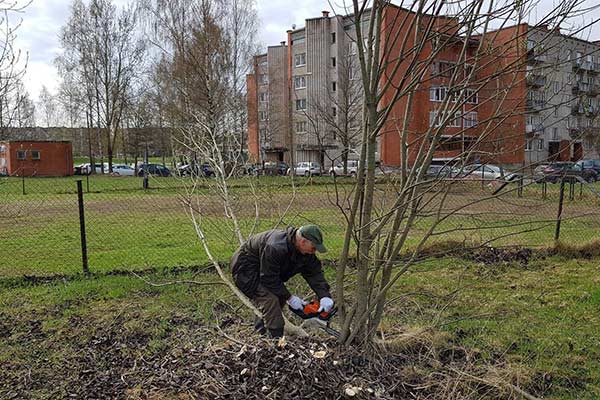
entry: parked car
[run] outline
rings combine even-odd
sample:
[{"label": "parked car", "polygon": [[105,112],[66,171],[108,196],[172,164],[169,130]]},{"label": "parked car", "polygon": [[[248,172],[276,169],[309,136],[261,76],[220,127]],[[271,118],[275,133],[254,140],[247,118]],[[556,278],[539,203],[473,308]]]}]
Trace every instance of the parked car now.
[{"label": "parked car", "polygon": [[[293,171],[295,175],[300,176],[306,176],[321,175],[321,167],[319,163],[315,162],[300,162],[295,166]],[[288,172],[291,173],[291,170]]]},{"label": "parked car", "polygon": [[[74,171],[75,175],[90,175],[92,172],[94,169],[96,174],[101,174],[102,172],[102,164],[94,164],[92,167],[92,164],[88,163],[84,163],[74,167]],[[104,171],[108,173],[108,165],[106,164]]]},{"label": "parked car", "polygon": [[583,169],[591,169],[595,170],[599,175],[600,173],[600,160],[592,159],[584,159],[586,160],[581,160],[576,162],[576,164],[580,165]]},{"label": "parked car", "polygon": [[283,162],[267,161],[262,164],[255,164],[251,170],[251,174],[256,175],[272,175],[270,176],[279,175],[286,175],[289,169],[288,163]]},{"label": "parked car", "polygon": [[453,178],[459,175],[460,170],[454,167],[447,165],[430,165],[425,173],[424,177],[427,179],[436,179]]},{"label": "parked car", "polygon": [[210,177],[215,175],[213,168],[207,163],[203,163],[201,164],[186,164],[182,165],[177,168],[177,173],[181,176],[197,176]]},{"label": "parked car", "polygon": [[148,175],[166,177],[171,176],[170,170],[166,167],[162,165],[158,164],[140,164],[138,171],[138,176],[144,176],[144,172],[146,171]]},{"label": "parked car", "polygon": [[347,160],[346,174],[344,174],[344,166],[342,161],[329,169],[329,175],[333,177],[334,176],[342,176],[346,175],[347,176],[356,177],[358,168],[359,160]]},{"label": "parked car", "polygon": [[462,170],[462,176],[464,179],[495,180],[499,179],[509,181],[520,178],[521,174],[515,173],[508,171],[501,167],[495,165],[489,164],[472,164],[465,166]]},{"label": "parked car", "polygon": [[112,175],[117,176],[134,176],[135,174],[135,170],[131,167],[129,165],[123,164],[114,164],[112,167]]},{"label": "parked car", "polygon": [[573,180],[579,177],[590,183],[598,180],[598,172],[592,168],[584,168],[582,164],[570,162],[554,162],[542,168],[536,168],[537,172],[534,176],[534,180],[539,183],[542,182],[558,183],[564,178],[569,180]]}]

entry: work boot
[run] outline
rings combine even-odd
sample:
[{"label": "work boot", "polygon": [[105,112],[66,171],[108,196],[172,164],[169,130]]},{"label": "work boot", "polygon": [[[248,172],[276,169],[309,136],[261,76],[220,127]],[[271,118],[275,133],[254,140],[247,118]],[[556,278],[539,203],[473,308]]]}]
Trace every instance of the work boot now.
[{"label": "work boot", "polygon": [[273,329],[269,329],[269,331],[271,338],[276,339],[277,339],[283,336],[284,330],[284,328],[275,328]]},{"label": "work boot", "polygon": [[254,323],[254,327],[259,334],[263,335],[263,336],[267,334],[267,330],[264,324],[264,321],[260,318],[256,317]]}]

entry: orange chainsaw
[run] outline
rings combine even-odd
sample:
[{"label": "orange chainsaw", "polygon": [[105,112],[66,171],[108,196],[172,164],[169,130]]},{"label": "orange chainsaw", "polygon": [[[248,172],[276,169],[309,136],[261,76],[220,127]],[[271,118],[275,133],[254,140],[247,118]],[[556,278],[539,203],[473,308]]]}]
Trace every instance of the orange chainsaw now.
[{"label": "orange chainsaw", "polygon": [[335,337],[339,337],[340,333],[334,329],[330,327],[331,318],[337,313],[337,307],[333,307],[330,311],[326,312],[325,311],[319,312],[320,304],[318,300],[314,300],[305,305],[303,309],[300,310],[294,309],[288,305],[290,311],[305,321],[301,325],[316,327],[322,329],[329,334]]}]

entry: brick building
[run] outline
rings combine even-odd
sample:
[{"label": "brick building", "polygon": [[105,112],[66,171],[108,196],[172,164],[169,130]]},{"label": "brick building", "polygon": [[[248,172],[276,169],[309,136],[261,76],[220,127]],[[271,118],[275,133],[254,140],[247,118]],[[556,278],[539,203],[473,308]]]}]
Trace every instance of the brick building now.
[{"label": "brick building", "polygon": [[[439,109],[448,96],[465,96],[465,102],[445,127],[435,151],[433,162],[443,162],[458,158],[470,148],[472,157],[507,166],[534,164],[548,159],[575,160],[585,157],[598,157],[599,113],[600,56],[598,43],[581,40],[544,27],[533,27],[523,24],[488,32],[483,36],[460,37],[460,22],[456,18],[425,16],[422,23],[432,22],[437,37],[427,39],[419,55],[421,60],[437,54],[411,99],[406,95],[396,102],[379,138],[379,157],[385,165],[400,165],[400,127],[404,126],[405,115],[410,115],[407,125],[408,160],[411,165],[426,134],[444,115]],[[358,131],[362,122],[355,112],[363,106],[360,100],[345,109],[341,97],[349,97],[342,87],[361,94],[353,16],[331,16],[324,11],[320,17],[305,20],[305,27],[288,31],[288,41],[266,49],[268,53],[255,57],[255,72],[248,76],[248,137],[250,155],[257,160],[318,161],[325,167],[339,159],[341,153],[356,150],[360,147]],[[382,26],[382,46],[393,57],[399,57],[403,40],[385,42],[398,33],[411,44],[415,39],[409,29],[414,13],[390,4],[385,11]],[[385,74],[397,85],[405,67],[401,63],[399,72]],[[383,106],[393,101],[389,94],[383,97]],[[457,76],[462,80],[458,94]],[[344,124],[344,130],[335,129]]]},{"label": "brick building", "polygon": [[11,176],[66,176],[73,175],[73,164],[72,143],[65,141],[5,141],[0,143],[0,174]]}]

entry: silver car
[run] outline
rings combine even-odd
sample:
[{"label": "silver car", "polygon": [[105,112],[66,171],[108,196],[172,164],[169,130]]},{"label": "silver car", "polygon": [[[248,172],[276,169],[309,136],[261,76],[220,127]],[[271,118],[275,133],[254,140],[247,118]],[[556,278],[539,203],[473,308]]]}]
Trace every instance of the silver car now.
[{"label": "silver car", "polygon": [[[346,176],[356,177],[358,168],[358,160],[348,160],[347,163]],[[339,163],[329,169],[329,175],[333,177],[334,176],[344,176],[344,168],[343,163]]]},{"label": "silver car", "polygon": [[306,176],[321,175],[321,167],[319,163],[315,162],[299,162],[294,168],[294,174],[298,176]]}]

